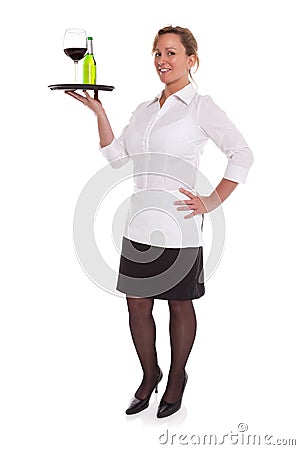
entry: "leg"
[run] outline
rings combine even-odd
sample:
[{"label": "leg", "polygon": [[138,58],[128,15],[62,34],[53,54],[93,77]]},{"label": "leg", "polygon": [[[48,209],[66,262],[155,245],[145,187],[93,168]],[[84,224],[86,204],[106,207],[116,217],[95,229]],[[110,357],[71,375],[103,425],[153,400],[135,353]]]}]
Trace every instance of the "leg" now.
[{"label": "leg", "polygon": [[154,299],[152,298],[127,297],[127,302],[129,314],[129,322],[131,334],[143,371],[143,379],[141,384],[135,394],[135,397],[142,400],[149,396],[157,381],[159,370],[157,362],[157,356],[155,344],[156,340],[156,328],[154,319],[152,314]]},{"label": "leg", "polygon": [[184,377],[185,367],[196,336],[196,329],[197,325],[195,312],[192,300],[183,301],[169,300],[170,318],[169,330],[170,334],[171,354],[171,363],[166,391],[163,396],[163,400],[169,403],[177,402],[182,394],[182,389]]}]

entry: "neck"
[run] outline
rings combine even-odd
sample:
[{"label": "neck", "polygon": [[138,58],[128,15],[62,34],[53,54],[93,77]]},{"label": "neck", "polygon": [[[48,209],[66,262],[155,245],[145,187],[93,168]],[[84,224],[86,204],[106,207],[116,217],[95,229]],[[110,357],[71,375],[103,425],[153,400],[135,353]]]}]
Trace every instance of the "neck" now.
[{"label": "neck", "polygon": [[186,81],[175,86],[171,85],[165,85],[165,87],[163,93],[164,97],[166,98],[182,89],[191,83],[189,82],[191,81],[187,80]]}]

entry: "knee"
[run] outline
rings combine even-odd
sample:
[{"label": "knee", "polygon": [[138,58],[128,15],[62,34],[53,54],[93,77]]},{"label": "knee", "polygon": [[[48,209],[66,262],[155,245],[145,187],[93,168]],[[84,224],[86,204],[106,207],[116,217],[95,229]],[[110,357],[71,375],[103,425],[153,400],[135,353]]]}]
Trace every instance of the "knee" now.
[{"label": "knee", "polygon": [[127,301],[128,311],[131,316],[136,316],[140,317],[142,316],[146,316],[152,313],[153,305],[153,300],[154,299],[150,298],[127,297],[126,296]]},{"label": "knee", "polygon": [[194,309],[192,301],[188,300],[183,301],[181,300],[168,300],[170,312],[172,315],[173,316],[181,316],[190,311]]}]

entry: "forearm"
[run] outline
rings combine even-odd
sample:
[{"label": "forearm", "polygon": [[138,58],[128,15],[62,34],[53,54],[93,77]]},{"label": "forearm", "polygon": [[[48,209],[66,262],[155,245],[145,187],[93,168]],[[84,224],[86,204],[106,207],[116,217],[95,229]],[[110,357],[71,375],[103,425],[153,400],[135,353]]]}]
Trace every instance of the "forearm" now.
[{"label": "forearm", "polygon": [[223,178],[213,192],[209,195],[208,200],[208,209],[211,211],[218,207],[221,203],[223,203],[234,190],[237,187],[238,183],[225,178]]},{"label": "forearm", "polygon": [[73,91],[65,91],[65,93],[81,102],[86,106],[92,111],[93,111],[97,118],[99,138],[101,147],[105,147],[112,143],[114,136],[111,126],[105,111],[99,99],[92,98],[89,94],[88,91],[84,91],[85,95],[81,95]]},{"label": "forearm", "polygon": [[111,126],[104,109],[102,108],[101,112],[97,112],[97,118],[98,130],[100,142],[100,146],[103,147],[107,146],[111,144],[114,138],[114,135]]}]

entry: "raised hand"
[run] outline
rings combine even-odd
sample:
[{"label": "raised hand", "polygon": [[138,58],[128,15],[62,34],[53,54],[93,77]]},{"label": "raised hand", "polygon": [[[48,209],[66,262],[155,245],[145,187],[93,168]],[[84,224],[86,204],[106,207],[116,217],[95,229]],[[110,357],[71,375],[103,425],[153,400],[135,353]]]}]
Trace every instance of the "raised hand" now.
[{"label": "raised hand", "polygon": [[76,99],[81,102],[91,110],[93,111],[96,116],[98,116],[104,112],[103,107],[101,102],[98,98],[96,94],[94,98],[89,95],[89,93],[85,90],[83,90],[83,91],[85,95],[81,95],[74,91],[65,91],[66,94]]}]

